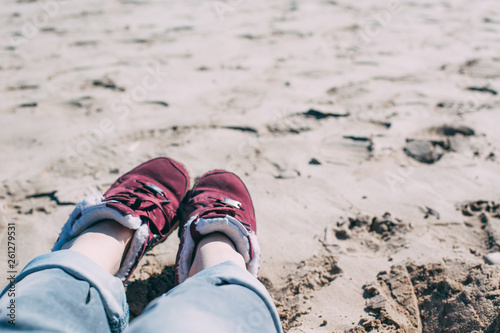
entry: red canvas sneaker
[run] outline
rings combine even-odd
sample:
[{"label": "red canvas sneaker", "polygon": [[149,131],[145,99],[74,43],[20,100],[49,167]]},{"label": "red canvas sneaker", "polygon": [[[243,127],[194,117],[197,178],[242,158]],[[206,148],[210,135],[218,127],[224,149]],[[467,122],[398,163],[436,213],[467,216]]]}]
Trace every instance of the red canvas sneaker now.
[{"label": "red canvas sneaker", "polygon": [[232,240],[237,250],[244,258],[248,271],[257,277],[260,263],[260,251],[256,234],[256,223],[254,210],[249,192],[239,177],[232,173],[221,170],[214,170],[203,175],[196,183],[192,190],[188,193],[179,210],[181,225],[179,232],[180,242],[175,269],[176,273],[176,284],[182,283],[188,276],[192,261],[193,254],[200,239],[205,235],[216,232],[222,233]]},{"label": "red canvas sneaker", "polygon": [[116,276],[126,282],[145,253],[158,243],[164,240],[179,225],[179,219],[176,212],[189,187],[189,177],[187,172],[181,164],[169,158],[162,157],[145,162],[122,176],[102,195],[88,197],[79,202],[61,231],[59,237],[54,246],[53,251],[59,250],[65,244],[79,235],[91,226],[102,220],[114,220],[135,231],[134,235],[119,271]]}]

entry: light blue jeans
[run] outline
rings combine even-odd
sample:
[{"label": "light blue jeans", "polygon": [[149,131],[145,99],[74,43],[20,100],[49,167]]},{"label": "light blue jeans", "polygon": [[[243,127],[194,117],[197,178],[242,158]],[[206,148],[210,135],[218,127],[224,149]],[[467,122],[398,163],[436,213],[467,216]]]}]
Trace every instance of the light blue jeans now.
[{"label": "light blue jeans", "polygon": [[[71,250],[62,250],[40,256],[31,261],[17,277],[14,287],[15,296],[8,296],[9,285],[0,293],[0,331],[72,332],[219,332],[243,333],[248,332],[282,332],[280,320],[273,302],[264,286],[247,271],[228,261],[204,270],[150,303],[141,316],[135,319],[129,327],[129,315],[124,288],[121,281],[110,274],[84,255]],[[15,325],[9,324],[9,307],[13,298],[15,302]]]}]

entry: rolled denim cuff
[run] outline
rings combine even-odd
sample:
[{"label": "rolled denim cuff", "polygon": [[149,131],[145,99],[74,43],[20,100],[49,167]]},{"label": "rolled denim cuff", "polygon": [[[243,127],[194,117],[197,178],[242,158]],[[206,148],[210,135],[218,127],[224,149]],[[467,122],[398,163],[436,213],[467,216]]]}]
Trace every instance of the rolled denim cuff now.
[{"label": "rolled denim cuff", "polygon": [[[91,286],[97,290],[103,303],[110,327],[112,332],[121,332],[128,326],[129,318],[129,312],[123,284],[121,280],[112,275],[86,256],[78,252],[71,250],[61,250],[39,256],[32,260],[19,274],[16,278],[16,283],[20,282],[24,277],[37,272],[49,269],[60,269],[77,279],[87,281]],[[8,286],[0,293],[0,298],[8,290]]]}]

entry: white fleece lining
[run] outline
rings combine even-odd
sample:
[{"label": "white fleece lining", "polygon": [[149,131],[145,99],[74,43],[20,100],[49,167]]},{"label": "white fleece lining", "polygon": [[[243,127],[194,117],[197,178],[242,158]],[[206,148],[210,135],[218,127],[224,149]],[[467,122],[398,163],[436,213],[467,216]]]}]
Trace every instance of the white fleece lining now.
[{"label": "white fleece lining", "polygon": [[[123,215],[115,209],[105,206],[103,195],[93,195],[85,198],[78,203],[69,218],[61,230],[58,241],[54,245],[52,251],[56,251],[61,249],[63,245],[75,238],[97,222],[110,219],[115,221],[126,227],[136,231],[134,234],[131,244],[120,269],[116,276],[122,280],[125,280],[137,258],[142,247],[149,235],[149,229],[146,224],[142,225],[141,217],[129,215]],[[75,218],[80,215],[78,219]]]},{"label": "white fleece lining", "polygon": [[[260,249],[256,234],[246,229],[238,220],[231,216],[227,215],[222,218],[213,218],[207,219],[203,218],[197,219],[197,216],[193,216],[185,223],[182,236],[183,238],[183,243],[177,266],[178,283],[181,283],[188,278],[193,252],[196,245],[191,235],[190,228],[192,223],[196,223],[196,230],[199,234],[204,235],[216,232],[224,233],[227,237],[231,239],[235,245],[236,249],[243,257],[245,261],[247,269],[252,275],[257,276],[260,265]],[[250,260],[250,245],[248,237],[250,237],[250,241],[252,245],[254,257]]]},{"label": "white fleece lining", "polygon": [[136,230],[133,237],[131,244],[123,262],[116,276],[123,281],[125,281],[131,270],[136,260],[139,255],[141,250],[149,235],[149,228],[147,224],[144,224]]}]

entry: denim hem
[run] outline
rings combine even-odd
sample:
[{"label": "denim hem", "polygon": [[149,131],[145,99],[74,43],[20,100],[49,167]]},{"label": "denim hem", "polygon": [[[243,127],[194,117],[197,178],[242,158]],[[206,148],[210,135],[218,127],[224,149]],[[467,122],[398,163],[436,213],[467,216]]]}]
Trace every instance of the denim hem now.
[{"label": "denim hem", "polygon": [[[126,301],[125,290],[122,281],[112,275],[86,256],[76,251],[70,250],[61,250],[39,256],[32,260],[20,273],[16,278],[16,283],[20,282],[25,276],[44,270],[58,268],[77,279],[86,281],[94,288],[98,291],[105,309],[111,331],[114,333],[122,332],[128,326],[129,318],[129,312],[128,305]],[[8,290],[8,286],[0,293],[0,298]]]}]

